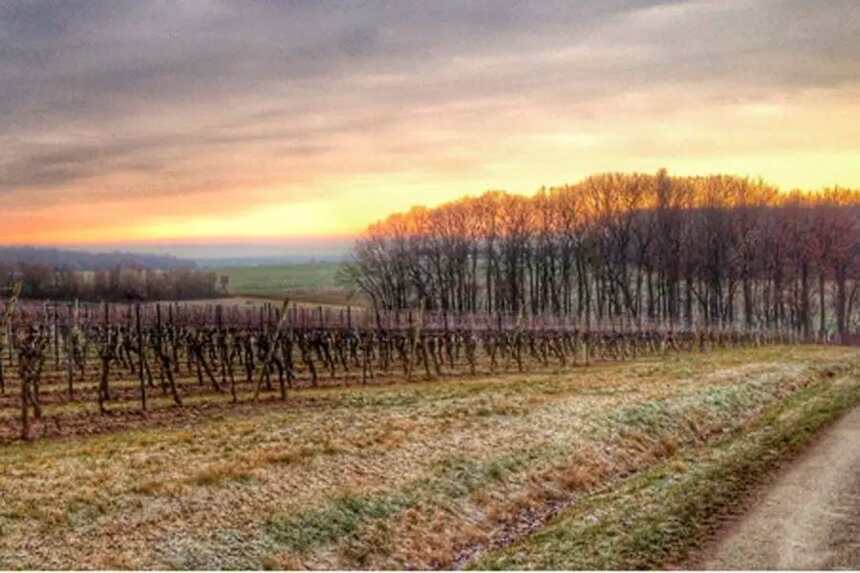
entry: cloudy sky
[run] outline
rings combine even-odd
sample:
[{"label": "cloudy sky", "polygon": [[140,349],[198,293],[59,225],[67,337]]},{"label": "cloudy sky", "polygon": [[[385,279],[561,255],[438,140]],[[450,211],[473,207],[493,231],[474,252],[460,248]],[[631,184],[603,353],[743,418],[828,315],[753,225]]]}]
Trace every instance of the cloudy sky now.
[{"label": "cloudy sky", "polygon": [[860,185],[860,3],[856,0],[708,0],[686,1],[610,0],[310,1],[0,1],[0,243],[77,244],[264,239],[351,234],[391,211],[493,189],[530,193],[540,186],[574,182],[594,172],[668,169],[675,174],[729,173],[762,177],[786,189]]}]

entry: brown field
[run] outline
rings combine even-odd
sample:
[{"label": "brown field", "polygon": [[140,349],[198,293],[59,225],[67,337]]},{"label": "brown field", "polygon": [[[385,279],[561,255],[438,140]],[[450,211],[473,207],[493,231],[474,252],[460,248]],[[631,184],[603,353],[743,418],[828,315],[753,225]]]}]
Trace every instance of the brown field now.
[{"label": "brown field", "polygon": [[[729,438],[741,442],[766,420],[798,420],[809,405],[860,402],[860,351],[846,348],[799,346],[713,351],[590,366],[557,373],[512,374],[423,382],[297,390],[287,403],[229,405],[188,408],[152,422],[129,412],[97,436],[80,435],[0,446],[0,568],[256,568],[260,567],[419,568],[469,565],[527,567],[533,565],[614,564],[580,555],[580,561],[558,561],[558,553],[543,546],[509,555],[508,546],[598,491],[621,492],[629,481],[663,466],[682,476],[693,460],[706,459]],[[602,509],[625,506],[634,497],[609,499]],[[65,408],[96,408],[72,403]],[[578,556],[567,547],[566,559]]]}]

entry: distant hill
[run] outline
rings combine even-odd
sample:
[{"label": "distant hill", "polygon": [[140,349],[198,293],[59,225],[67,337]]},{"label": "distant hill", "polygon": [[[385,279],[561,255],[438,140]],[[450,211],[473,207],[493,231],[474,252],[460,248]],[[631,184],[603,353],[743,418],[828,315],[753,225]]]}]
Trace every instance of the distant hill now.
[{"label": "distant hill", "polygon": [[116,267],[146,269],[150,270],[159,269],[165,270],[183,268],[196,268],[196,263],[191,260],[178,258],[168,255],[131,253],[118,251],[101,253],[64,249],[33,247],[0,247],[0,264],[12,265],[29,264],[35,264],[49,266],[58,270],[70,270],[89,271],[108,270]]}]

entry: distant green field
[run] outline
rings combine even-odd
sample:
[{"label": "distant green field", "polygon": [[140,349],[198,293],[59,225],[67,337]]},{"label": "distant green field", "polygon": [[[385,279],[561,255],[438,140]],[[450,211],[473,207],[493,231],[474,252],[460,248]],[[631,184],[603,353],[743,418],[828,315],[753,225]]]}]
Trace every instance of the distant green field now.
[{"label": "distant green field", "polygon": [[240,267],[224,267],[212,269],[220,275],[227,275],[229,279],[228,291],[233,295],[282,299],[288,297],[298,302],[312,302],[326,304],[357,304],[361,302],[349,296],[349,290],[338,284],[336,279],[337,271],[341,264],[334,262],[319,262],[317,263],[302,263],[266,266]]}]

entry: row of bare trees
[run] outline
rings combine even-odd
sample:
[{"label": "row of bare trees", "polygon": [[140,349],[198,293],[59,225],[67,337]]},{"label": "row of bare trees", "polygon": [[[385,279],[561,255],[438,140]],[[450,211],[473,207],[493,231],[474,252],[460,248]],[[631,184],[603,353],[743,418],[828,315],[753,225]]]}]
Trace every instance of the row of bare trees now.
[{"label": "row of bare trees", "polygon": [[846,333],[855,323],[860,270],[860,191],[829,189],[812,193],[800,192],[782,193],[764,182],[727,176],[671,177],[663,170],[655,174],[602,174],[573,185],[541,190],[529,197],[494,191],[431,208],[417,207],[373,224],[357,242],[346,275],[379,309],[398,309],[422,307],[458,313],[475,312],[573,316],[583,324],[621,319],[636,324],[656,323],[691,326],[742,326],[746,328],[790,328],[807,337],[830,332]]},{"label": "row of bare trees", "polygon": [[107,270],[85,271],[60,268],[46,263],[5,263],[0,260],[0,290],[18,283],[22,284],[22,296],[29,299],[138,301],[143,300],[182,300],[214,297],[225,292],[228,278],[204,269],[186,268],[173,268],[161,270],[117,266]]}]

